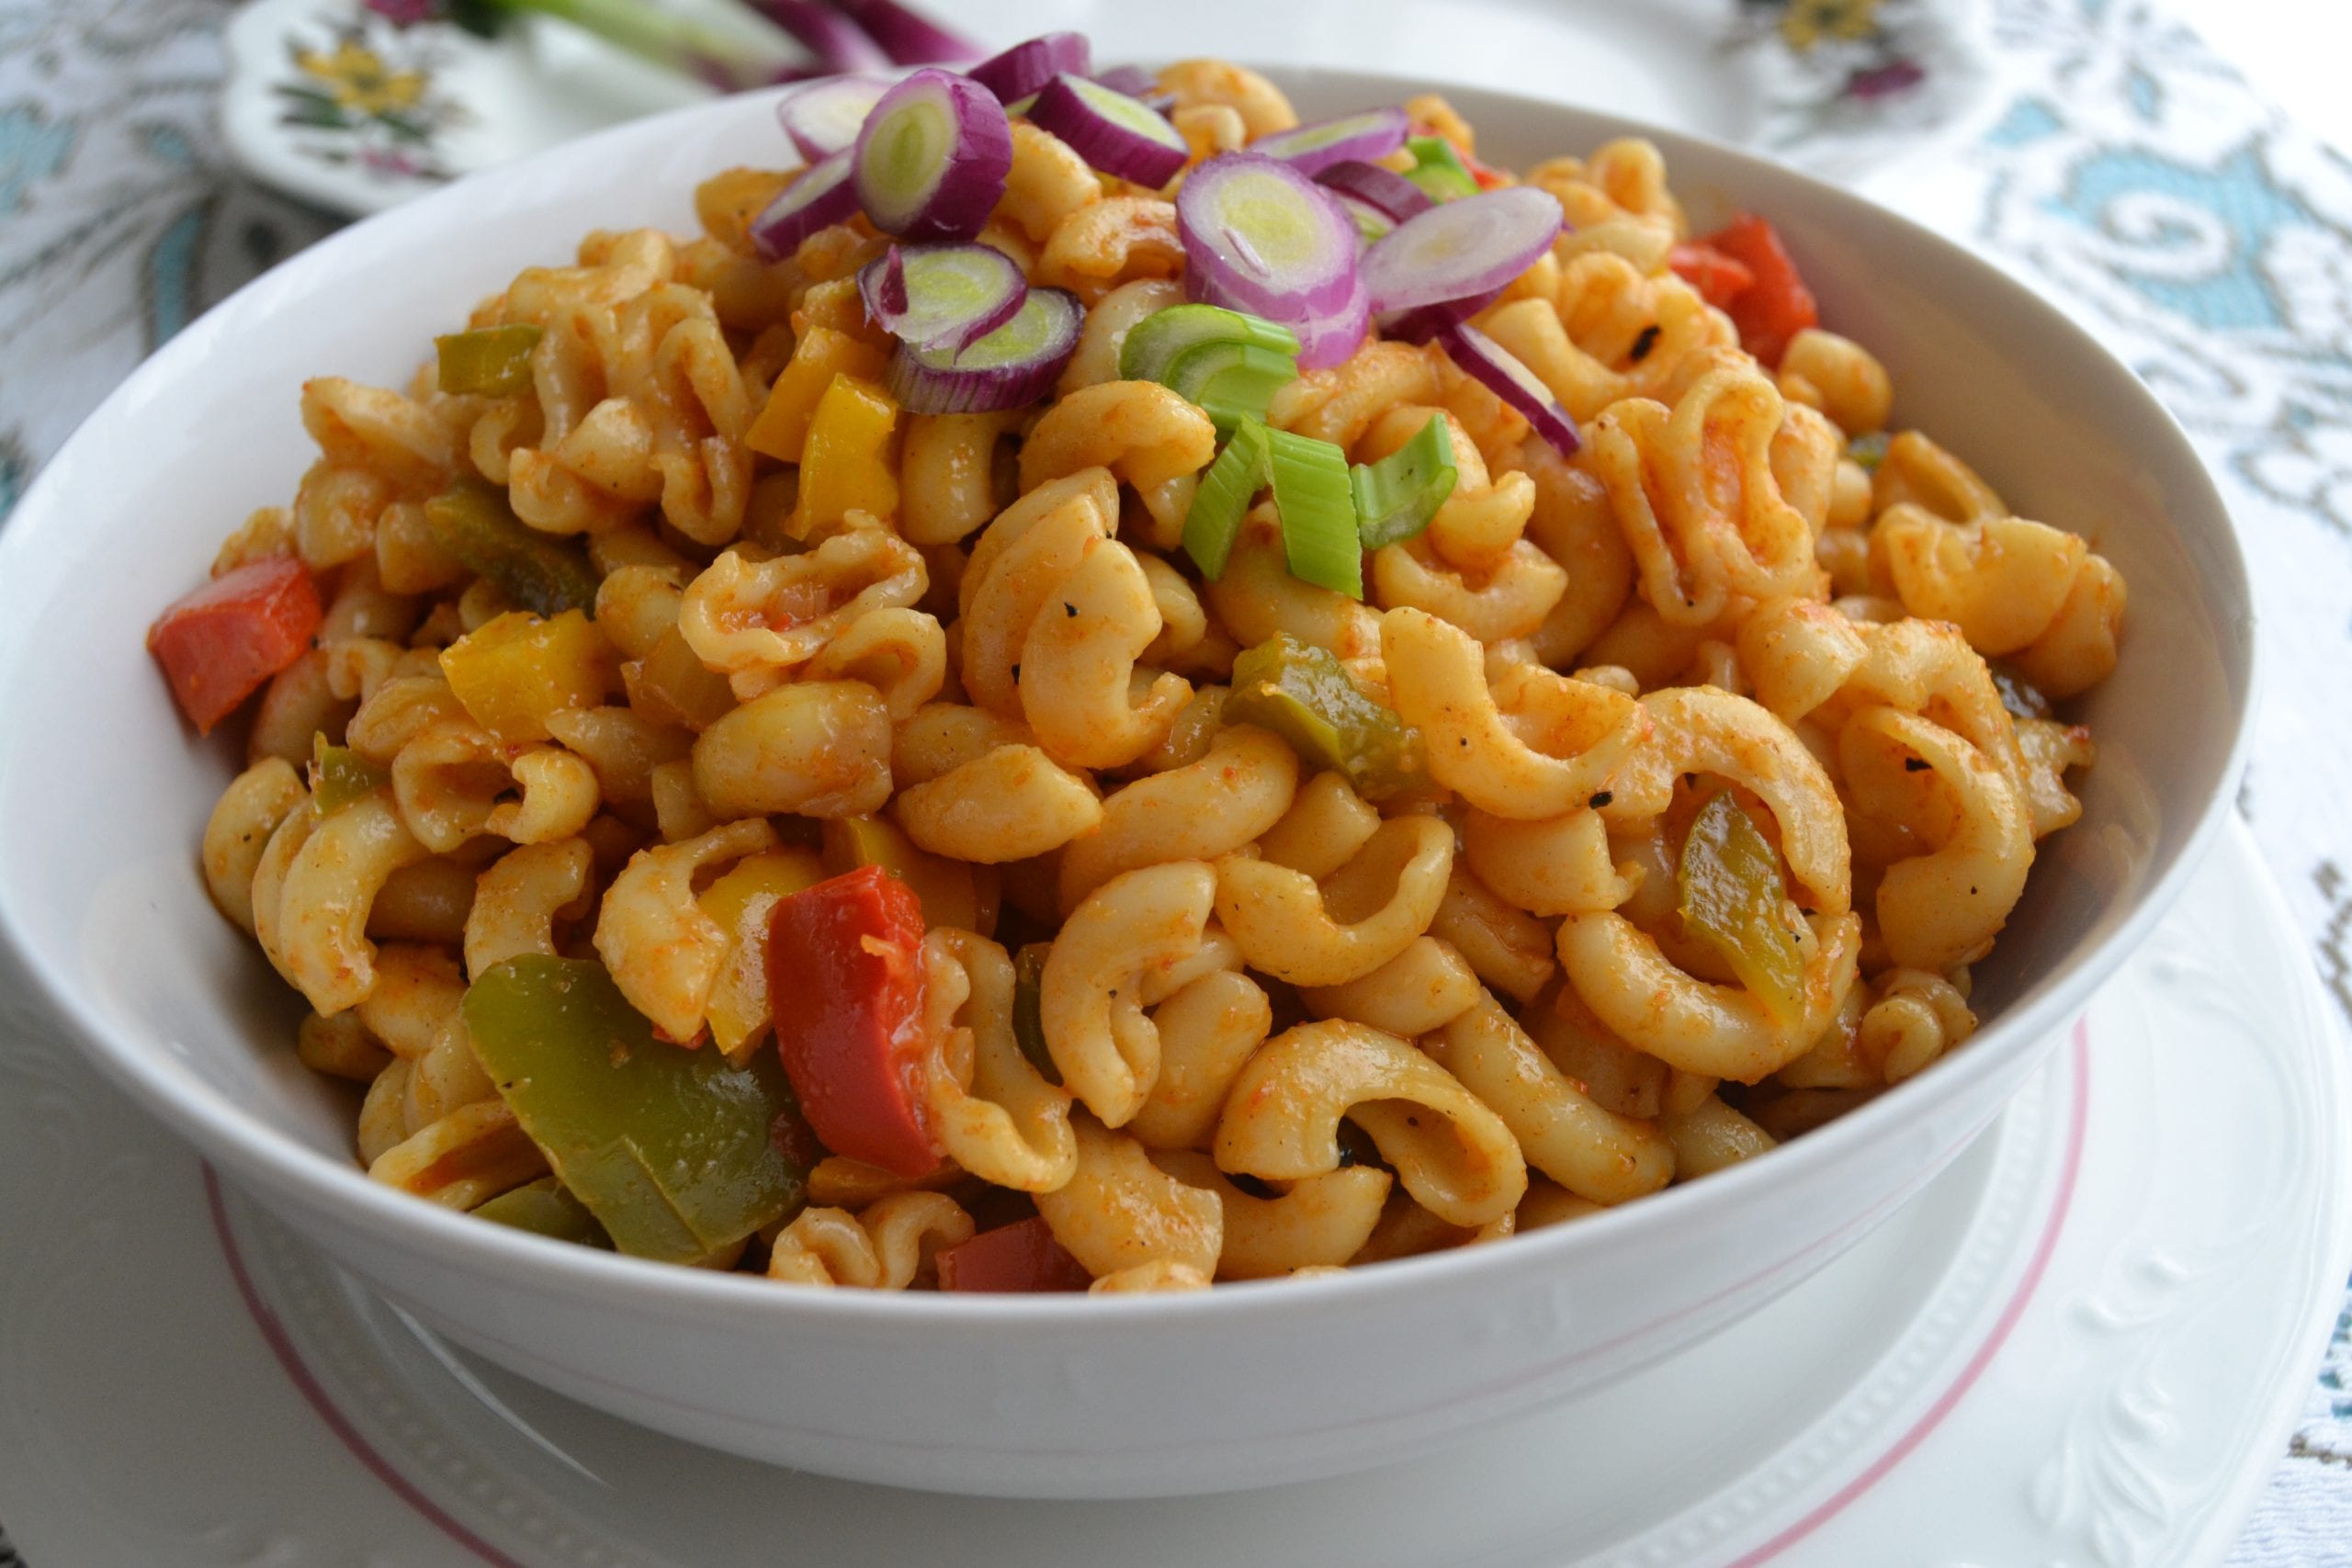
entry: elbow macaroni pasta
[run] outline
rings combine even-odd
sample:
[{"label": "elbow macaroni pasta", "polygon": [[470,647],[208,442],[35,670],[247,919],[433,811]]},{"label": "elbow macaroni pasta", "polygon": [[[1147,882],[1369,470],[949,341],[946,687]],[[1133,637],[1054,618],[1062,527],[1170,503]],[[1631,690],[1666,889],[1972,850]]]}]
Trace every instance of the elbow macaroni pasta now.
[{"label": "elbow macaroni pasta", "polygon": [[[732,170],[696,193],[704,234],[600,233],[476,306],[465,325],[538,327],[520,386],[493,396],[312,379],[299,406],[318,454],[285,505],[248,515],[213,570],[290,556],[314,575],[325,615],[311,646],[268,681],[199,851],[205,889],[308,1002],[296,1053],[314,1071],[364,1087],[354,1147],[375,1179],[466,1210],[548,1172],[483,1066],[460,1010],[468,983],[516,958],[595,958],[662,1041],[750,1066],[799,999],[768,995],[768,936],[777,904],[852,856],[901,872],[927,908],[905,1081],[937,1168],[914,1175],[809,1150],[807,1206],[702,1261],[790,1282],[894,1290],[935,1286],[938,1253],[1031,1213],[1101,1294],[1159,1292],[1324,1271],[1567,1222],[1747,1159],[1933,1067],[1977,1030],[1970,983],[2023,895],[2040,841],[2083,813],[2069,779],[2097,757],[2088,728],[2052,710],[2115,670],[2128,597],[2119,569],[2083,535],[2021,515],[1984,476],[1902,419],[1894,378],[1863,344],[1812,325],[1768,368],[1675,264],[1690,231],[1657,148],[1632,139],[1525,171],[1570,220],[1555,244],[1474,318],[1580,425],[1582,448],[1564,455],[1436,344],[1368,340],[1275,391],[1268,423],[1374,463],[1443,419],[1457,479],[1421,533],[1370,555],[1367,603],[1291,576],[1274,501],[1256,499],[1215,582],[1182,550],[1186,517],[1219,442],[1209,414],[1161,384],[1121,378],[1127,334],[1189,292],[1171,195],[1102,175],[1066,142],[1016,117],[1009,179],[979,240],[1086,307],[1053,393],[1021,410],[909,415],[880,387],[892,341],[865,313],[855,277],[888,244],[861,215],[764,258],[745,226],[790,176]],[[1423,768],[1385,790],[1332,752],[1225,716],[1237,657],[1281,634],[1326,650],[1413,736]],[[1795,985],[1751,986],[1687,901],[1692,823],[1726,793],[1754,829]],[[460,484],[489,491],[588,574],[594,611],[546,624],[454,555],[430,503]],[[1297,124],[1281,92],[1246,68],[1195,59],[1159,74],[1193,164]],[[1433,96],[1407,106],[1417,129],[1473,152],[1474,128]]]}]

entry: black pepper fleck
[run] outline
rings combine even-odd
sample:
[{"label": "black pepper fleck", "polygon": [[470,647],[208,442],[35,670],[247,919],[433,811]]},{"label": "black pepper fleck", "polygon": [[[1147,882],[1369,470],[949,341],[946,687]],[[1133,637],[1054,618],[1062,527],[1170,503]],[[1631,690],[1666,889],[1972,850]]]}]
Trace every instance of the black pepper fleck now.
[{"label": "black pepper fleck", "polygon": [[1928,770],[1931,764],[1925,760],[1915,757],[1905,758],[1905,767],[1906,772],[1917,772]]},{"label": "black pepper fleck", "polygon": [[1065,602],[1065,607],[1066,615],[1071,618],[1076,618],[1080,613],[1072,603]]},{"label": "black pepper fleck", "polygon": [[1633,344],[1629,355],[1631,362],[1637,364],[1645,360],[1654,347],[1662,329],[1658,323],[1653,322],[1643,328]]},{"label": "black pepper fleck", "polygon": [[1589,799],[1589,807],[1596,810],[1611,804],[1613,798],[1612,791],[1603,790],[1595,793]]}]

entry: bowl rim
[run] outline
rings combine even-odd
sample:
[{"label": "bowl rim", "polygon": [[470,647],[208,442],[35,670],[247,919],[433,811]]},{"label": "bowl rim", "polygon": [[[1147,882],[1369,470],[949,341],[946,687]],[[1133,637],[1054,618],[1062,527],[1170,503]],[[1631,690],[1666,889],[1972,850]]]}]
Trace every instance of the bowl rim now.
[{"label": "bowl rim", "polygon": [[[131,1043],[40,957],[8,881],[0,878],[0,933],[86,1060],[274,1212],[286,1203],[366,1233],[376,1248],[470,1272],[529,1270],[539,1288],[599,1296],[675,1316],[724,1311],[775,1314],[777,1325],[917,1325],[990,1331],[1007,1325],[1118,1326],[1211,1314],[1237,1320],[1328,1310],[1342,1293],[1352,1305],[1433,1289],[1464,1290],[1499,1272],[1564,1266],[1635,1229],[1679,1224],[1686,1211],[1734,1208],[1803,1184],[1850,1147],[1899,1131],[1933,1082],[1956,1070],[1982,1079],[2054,1039],[2168,910],[2219,835],[2250,755],[2263,664],[2256,604],[2240,531],[2208,468],[2171,410],[2066,310],[2007,269],[1921,223],[1854,192],[1720,140],[1534,96],[1385,73],[1292,64],[1257,66],[1278,85],[1385,93],[1441,90],[1467,104],[1481,99],[1516,112],[1581,119],[1597,133],[1647,137],[1673,162],[1681,149],[1697,151],[1730,178],[1795,186],[1942,252],[2025,309],[2066,352],[2109,379],[2117,395],[2138,401],[2188,459],[2201,489],[2176,502],[2220,519],[2215,557],[2245,612],[2244,680],[2218,781],[2164,874],[2136,890],[2136,906],[2064,975],[1984,1025],[1969,1047],[1762,1158],[1494,1247],[1457,1247],[1322,1278],[1221,1282],[1216,1291],[1097,1298],[1080,1292],[956,1297],[944,1292],[779,1290],[767,1279],[628,1258],[482,1222],[395,1190],[244,1111],[205,1082],[164,1069],[153,1051]],[[251,292],[300,268],[339,268],[369,252],[380,231],[459,208],[493,210],[503,187],[527,186],[544,167],[592,161],[615,149],[659,145],[670,127],[747,112],[783,95],[780,89],[700,103],[627,123],[458,180],[439,191],[360,220],[282,261],[217,304],[145,360],[92,412],[37,476],[0,534],[0,586],[23,577],[16,565],[66,525],[49,498],[94,427],[175,378],[208,349],[206,327]]]}]

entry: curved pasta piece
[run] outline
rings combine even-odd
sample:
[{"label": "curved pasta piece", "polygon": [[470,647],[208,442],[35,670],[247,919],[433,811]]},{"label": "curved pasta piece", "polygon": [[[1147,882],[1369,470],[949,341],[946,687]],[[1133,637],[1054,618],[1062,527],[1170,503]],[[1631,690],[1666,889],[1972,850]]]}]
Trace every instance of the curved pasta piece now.
[{"label": "curved pasta piece", "polygon": [[[576,836],[594,816],[601,803],[597,775],[588,761],[556,746],[508,746],[469,722],[447,721],[428,728],[403,746],[390,765],[391,785],[402,819],[418,840],[435,853],[449,853],[480,833],[491,833],[518,843],[549,843]],[[519,799],[503,798],[519,790]]]},{"label": "curved pasta piece", "polygon": [[1156,1167],[1142,1145],[1127,1134],[1108,1129],[1082,1111],[1072,1117],[1078,1149],[1075,1173],[1063,1187],[1036,1195],[1037,1209],[1057,1240],[1090,1273],[1099,1278],[1156,1263],[1183,1265],[1210,1279],[1215,1276],[1223,1242],[1222,1205],[1217,1193],[1187,1184]]},{"label": "curved pasta piece", "polygon": [[1275,509],[1267,502],[1248,513],[1223,575],[1205,588],[1206,598],[1227,631],[1243,647],[1256,646],[1281,633],[1329,650],[1345,661],[1378,654],[1383,632],[1381,614],[1354,598],[1294,577],[1288,570]]},{"label": "curved pasta piece", "polygon": [[1540,917],[1614,908],[1633,894],[1630,881],[1613,863],[1603,821],[1592,808],[1579,807],[1556,818],[1530,823],[1473,810],[1463,818],[1460,832],[1464,858],[1482,881],[1506,901]]},{"label": "curved pasta piece", "polygon": [[1526,536],[1567,572],[1567,588],[1530,637],[1539,660],[1551,668],[1565,668],[1616,618],[1631,595],[1634,573],[1632,553],[1616,524],[1605,487],[1588,465],[1563,457],[1545,441],[1525,441],[1510,462],[1531,476],[1535,488]]},{"label": "curved pasta piece", "polygon": [[1457,626],[1482,642],[1497,642],[1534,633],[1567,592],[1567,572],[1531,541],[1514,540],[1488,568],[1476,571],[1452,567],[1439,558],[1436,543],[1426,530],[1421,536],[1375,550],[1372,561],[1372,583],[1376,599],[1385,608],[1407,606],[1423,610]]},{"label": "curved pasta piece", "polygon": [[1163,739],[1193,692],[1182,676],[1159,673],[1137,693],[1148,675],[1134,661],[1159,633],[1161,622],[1147,578],[1133,551],[1114,539],[1089,541],[1078,566],[1057,585],[1032,620],[1022,648],[1020,690],[1023,712],[1046,751],[1069,766],[1111,768],[1133,761]]},{"label": "curved pasta piece", "polygon": [[1857,977],[1860,936],[1860,917],[1850,913],[1813,917],[1799,941],[1804,960],[1801,987],[1804,1012],[1785,1024],[1744,987],[1715,985],[1695,978],[1666,960],[1656,941],[1618,913],[1605,912],[1567,916],[1557,933],[1559,958],[1580,999],[1611,1032],[1633,1046],[1688,1073],[1752,1084],[1803,1055],[1828,1026]]},{"label": "curved pasta piece", "polygon": [[850,526],[807,552],[754,562],[739,550],[726,550],[687,585],[680,607],[678,628],[695,656],[709,669],[733,676],[780,671],[804,664],[870,610],[915,605],[929,584],[922,555],[885,527]]},{"label": "curved pasta piece", "polygon": [[1695,1179],[1763,1154],[1777,1145],[1777,1140],[1765,1129],[1711,1094],[1693,1110],[1664,1115],[1659,1125],[1673,1149],[1676,1179],[1680,1182]]},{"label": "curved pasta piece", "polygon": [[1894,963],[1912,969],[1939,970],[1981,957],[2021,895],[2034,856],[2031,826],[2023,805],[1998,767],[1959,736],[1917,716],[1879,706],[1855,714],[1840,734],[1840,760],[1861,812],[1883,812],[1885,803],[1905,798],[1896,792],[1913,757],[1923,761],[1957,804],[1957,818],[1948,835],[1931,852],[1897,860],[1881,876],[1875,905],[1879,933]]},{"label": "curved pasta piece", "polygon": [[1185,302],[1182,284],[1171,279],[1142,279],[1118,287],[1087,310],[1077,347],[1057,385],[1057,395],[1065,398],[1080,389],[1119,379],[1119,362],[1126,334],[1143,319],[1161,310]]},{"label": "curved pasta piece", "polygon": [[1872,478],[1872,510],[1879,512],[1907,502],[1918,504],[1933,513],[1957,523],[2011,513],[1999,494],[1966,464],[1919,431],[1900,431],[1892,435]]},{"label": "curved pasta piece", "polygon": [[1400,1037],[1414,1038],[1441,1028],[1477,1003],[1484,992],[1475,971],[1452,944],[1427,934],[1415,938],[1401,953],[1365,975],[1339,986],[1301,987],[1300,998],[1317,1018],[1358,1021]]},{"label": "curved pasta piece", "polygon": [[523,846],[508,852],[481,874],[463,932],[466,973],[477,976],[506,959],[531,954],[556,956],[554,920],[566,912],[584,913],[594,854],[585,840],[576,838],[559,842]]},{"label": "curved pasta piece", "polygon": [[387,790],[380,788],[322,818],[300,810],[288,816],[266,849],[253,883],[256,935],[274,964],[322,1016],[332,1017],[365,1000],[376,983],[375,945],[364,932],[377,892],[394,871],[425,859],[430,852],[408,831]]},{"label": "curved pasta piece", "polygon": [[706,1003],[730,945],[730,934],[699,908],[693,890],[695,875],[778,844],[775,829],[763,818],[726,823],[689,840],[638,851],[604,894],[594,938],[594,947],[627,999],[650,1021],[661,1037],[681,1043],[695,1041],[703,1030]]},{"label": "curved pasta piece", "polygon": [[910,838],[924,851],[967,862],[993,864],[1045,854],[1096,829],[1103,818],[1102,804],[1084,780],[1064,769],[1033,744],[1002,745],[934,779],[900,789],[892,809]]},{"label": "curved pasta piece", "polygon": [[1148,975],[1190,958],[1201,945],[1217,886],[1210,866],[1196,861],[1180,861],[1124,874],[1097,889],[1069,915],[1052,945],[1040,981],[1040,1021],[1048,1049],[1066,1087],[1109,1127],[1124,1126],[1138,1112],[1160,1072],[1160,1043],[1158,1029],[1144,1010],[1143,984]]},{"label": "curved pasta piece", "polygon": [[1219,1168],[1276,1181],[1296,1181],[1341,1168],[1338,1124],[1347,1117],[1370,1135],[1413,1200],[1451,1224],[1476,1227],[1498,1219],[1513,1210],[1526,1190],[1526,1167],[1516,1142],[1500,1119],[1451,1075],[1405,1041],[1362,1024],[1329,1021],[1298,1025],[1269,1041],[1250,1060],[1233,1087],[1212,1151]]},{"label": "curved pasta piece", "polygon": [[1148,1098],[1127,1126],[1141,1143],[1154,1149],[1205,1148],[1232,1084],[1246,1061],[1271,1032],[1273,1012],[1263,989],[1244,973],[1228,968],[1203,975],[1168,996],[1152,1017],[1160,1044],[1159,1070]]},{"label": "curved pasta piece", "polygon": [[1023,445],[1020,462],[1021,485],[1024,491],[1091,468],[1102,467],[1140,491],[1204,469],[1216,456],[1216,432],[1207,413],[1168,388],[1154,381],[1116,380],[1082,388],[1056,402],[1036,423]]},{"label": "curved pasta piece", "polygon": [[1423,611],[1395,608],[1381,619],[1381,642],[1393,705],[1399,715],[1423,733],[1431,775],[1478,808],[1501,817],[1535,820],[1560,816],[1608,787],[1611,773],[1634,753],[1650,727],[1645,709],[1620,694],[1530,668],[1513,688],[1523,721],[1512,724],[1486,680],[1483,651],[1466,634]]},{"label": "curved pasta piece", "polygon": [[505,1191],[548,1173],[546,1156],[524,1132],[503,1100],[493,1099],[465,1106],[417,1131],[374,1158],[368,1168],[371,1179],[451,1209],[467,1212]]},{"label": "curved pasta piece", "polygon": [[925,1087],[929,1127],[947,1156],[965,1170],[999,1186],[1031,1192],[1053,1190],[1071,1179],[1078,1153],[1070,1126],[1070,1094],[1046,1081],[1020,1049],[1013,1032],[1015,976],[1003,948],[983,937],[951,928],[936,928],[925,937],[927,1070]]},{"label": "curved pasta piece", "polygon": [[1364,976],[1401,954],[1430,925],[1443,897],[1453,858],[1454,834],[1441,819],[1409,815],[1386,821],[1348,863],[1319,883],[1300,873],[1242,853],[1227,854],[1216,863],[1216,905],[1219,920],[1254,967],[1299,986],[1336,986]]},{"label": "curved pasta piece", "polygon": [[975,705],[1007,717],[1020,716],[1024,709],[1017,683],[1023,646],[1032,627],[1066,580],[1084,563],[1091,547],[1106,541],[1116,520],[1115,490],[1106,508],[1102,492],[1112,486],[1108,470],[1095,469],[1064,481],[1049,505],[1032,506],[1028,496],[999,516],[981,539],[966,569],[965,584],[973,592],[961,618],[962,646],[961,680]]},{"label": "curved pasta piece", "polygon": [[1174,278],[1182,270],[1184,257],[1172,203],[1150,195],[1113,196],[1072,213],[1058,225],[1041,251],[1032,275],[1038,284],[1069,289],[1090,307],[1121,286],[1136,280]]},{"label": "curved pasta piece", "polygon": [[1279,822],[1297,794],[1297,753],[1270,732],[1248,725],[1218,729],[1201,760],[1129,783],[1103,800],[1100,830],[1071,842],[1063,856],[1058,878],[1061,907],[1068,911],[1104,882],[1125,872],[1171,860],[1212,861],[1257,839]]},{"label": "curved pasta piece", "polygon": [[1088,1288],[1089,1295],[1152,1294],[1177,1293],[1210,1290],[1213,1280],[1192,1264],[1160,1258],[1109,1273],[1092,1281]]},{"label": "curved pasta piece", "polygon": [[1868,987],[1873,998],[1860,1013],[1856,1031],[1856,1050],[1865,1061],[1878,1063],[1878,1078],[1890,1085],[1912,1077],[1973,1035],[1978,1021],[1961,990],[1941,976],[1920,970],[1898,968],[1880,976]]},{"label": "curved pasta piece", "polygon": [[1453,947],[1485,984],[1521,1002],[1532,1001],[1550,980],[1556,967],[1552,931],[1532,916],[1498,897],[1458,858],[1428,934]]},{"label": "curved pasta piece", "polygon": [[229,919],[251,934],[255,930],[253,889],[255,873],[273,836],[288,818],[308,805],[308,792],[295,768],[281,758],[266,757],[237,776],[224,791],[209,817],[200,852],[203,873],[214,904]]},{"label": "curved pasta piece", "polygon": [[1603,1110],[1564,1073],[1489,996],[1424,1041],[1423,1049],[1502,1120],[1528,1163],[1580,1197],[1602,1204],[1619,1204],[1664,1188],[1676,1173],[1673,1149],[1656,1126]]},{"label": "curved pasta piece", "polygon": [[1812,595],[1819,584],[1812,525],[1784,497],[1771,464],[1773,443],[1786,415],[1782,399],[1768,378],[1752,368],[1713,371],[1701,378],[1672,409],[1645,399],[1615,403],[1595,422],[1590,436],[1593,468],[1603,479],[1635,560],[1646,601],[1668,621],[1687,626],[1716,621],[1735,596]]},{"label": "curved pasta piece", "polygon": [[767,1277],[788,1283],[901,1291],[927,1273],[937,1250],[971,1239],[975,1222],[953,1199],[934,1191],[906,1191],[885,1196],[854,1216],[840,1207],[806,1208],[778,1233],[771,1250]]},{"label": "curved pasta piece", "polygon": [[1897,503],[1882,513],[1870,534],[1872,566],[1883,568],[1907,613],[1927,619],[1951,622],[1974,649],[1989,657],[2018,652],[2038,637],[2052,624],[2090,554],[2086,543],[2077,536],[2017,516],[1986,517],[1953,524],[1914,503]]},{"label": "curved pasta piece", "polygon": [[805,668],[804,678],[812,681],[858,680],[876,691],[894,721],[906,719],[941,693],[946,675],[946,637],[937,619],[926,612],[904,607],[884,607],[861,615],[821,649]]},{"label": "curved pasta piece", "polygon": [[1222,1205],[1223,1244],[1217,1266],[1219,1278],[1238,1280],[1272,1278],[1292,1274],[1302,1268],[1341,1268],[1362,1249],[1381,1218],[1393,1180],[1389,1173],[1373,1166],[1348,1167],[1299,1179],[1272,1197],[1254,1196],[1235,1184],[1206,1154],[1187,1150],[1157,1155],[1154,1161],[1189,1185],[1216,1192]]}]

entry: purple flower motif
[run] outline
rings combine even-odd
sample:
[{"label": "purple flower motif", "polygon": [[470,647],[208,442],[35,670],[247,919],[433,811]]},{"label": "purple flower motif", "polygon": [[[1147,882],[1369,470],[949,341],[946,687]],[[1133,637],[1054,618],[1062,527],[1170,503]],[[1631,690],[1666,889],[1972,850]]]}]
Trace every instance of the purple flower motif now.
[{"label": "purple flower motif", "polygon": [[1873,100],[1894,96],[1917,85],[1926,78],[1925,69],[1917,62],[1897,56],[1883,63],[1852,72],[1842,91],[1843,96],[1862,100]]}]

